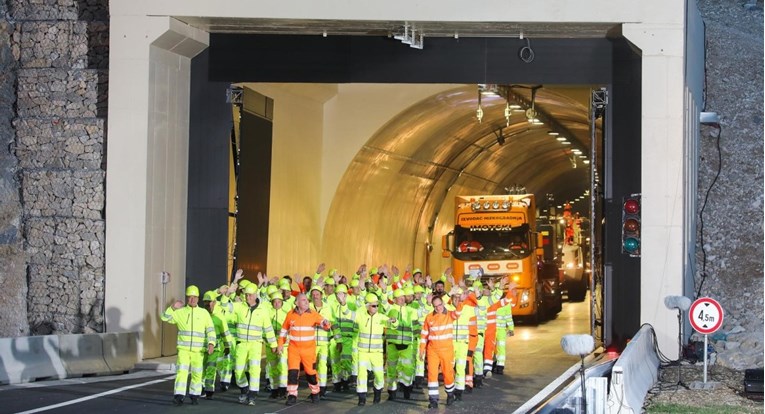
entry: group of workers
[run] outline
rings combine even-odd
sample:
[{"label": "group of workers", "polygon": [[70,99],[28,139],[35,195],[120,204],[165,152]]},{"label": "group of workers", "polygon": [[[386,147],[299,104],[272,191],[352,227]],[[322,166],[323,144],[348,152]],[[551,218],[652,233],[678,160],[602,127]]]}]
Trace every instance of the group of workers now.
[{"label": "group of workers", "polygon": [[333,392],[356,390],[359,406],[366,405],[369,373],[373,376],[373,403],[380,403],[383,389],[387,389],[388,400],[411,399],[412,390],[427,385],[429,408],[437,408],[439,401],[439,372],[443,377],[448,406],[482,384],[485,377],[504,374],[506,337],[513,334],[512,303],[514,285],[506,277],[499,280],[466,277],[456,283],[449,268],[435,281],[417,269],[400,274],[396,266],[367,269],[363,264],[350,279],[333,270],[323,277],[325,266],[321,263],[313,276],[306,276],[299,283],[288,276],[271,279],[259,273],[255,281],[245,280],[243,270],[238,270],[232,283],[202,294],[203,310],[198,305],[200,290],[192,285],[186,288],[186,304],[178,300],[161,315],[162,321],[177,325],[177,362],[173,404],[182,405],[187,391],[193,405],[203,395],[212,400],[217,377],[222,392],[229,388],[232,377],[240,391],[238,402],[253,406],[260,387],[262,351],[265,347],[266,378],[271,399],[285,398],[288,406],[297,403],[299,372],[303,370],[310,389],[310,402],[316,402],[326,395],[330,366]]}]

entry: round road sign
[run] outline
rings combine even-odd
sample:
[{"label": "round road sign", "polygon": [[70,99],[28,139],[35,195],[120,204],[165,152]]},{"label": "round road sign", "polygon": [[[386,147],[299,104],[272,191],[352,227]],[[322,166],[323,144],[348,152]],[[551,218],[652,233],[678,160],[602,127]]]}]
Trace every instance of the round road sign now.
[{"label": "round road sign", "polygon": [[693,302],[689,310],[689,318],[691,326],[697,331],[702,334],[710,334],[716,332],[722,325],[724,316],[722,307],[716,300],[706,297],[700,298]]}]

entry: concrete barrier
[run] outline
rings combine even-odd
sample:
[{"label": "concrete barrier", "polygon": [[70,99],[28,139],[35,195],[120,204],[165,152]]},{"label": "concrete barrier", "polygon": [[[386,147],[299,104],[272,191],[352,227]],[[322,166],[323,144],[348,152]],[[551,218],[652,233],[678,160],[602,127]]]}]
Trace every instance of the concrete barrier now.
[{"label": "concrete barrier", "polygon": [[659,359],[656,351],[657,345],[653,327],[649,325],[643,325],[636,335],[631,340],[613,367],[608,402],[608,412],[623,414],[640,413],[648,390],[656,383],[658,376]]},{"label": "concrete barrier", "polygon": [[59,335],[59,357],[65,369],[68,377],[88,376],[108,374],[112,372],[104,359],[103,344],[101,336],[97,334],[83,334],[81,335],[74,334],[70,335]]},{"label": "concrete barrier", "polygon": [[46,379],[58,379],[65,378],[67,374],[59,356],[59,336],[45,336],[24,337],[12,338],[0,338],[0,384],[11,384],[36,381]]},{"label": "concrete barrier", "polygon": [[97,334],[101,337],[103,344],[103,355],[111,373],[125,373],[133,369],[139,359],[138,344],[138,332],[124,332],[120,333],[113,333]]}]

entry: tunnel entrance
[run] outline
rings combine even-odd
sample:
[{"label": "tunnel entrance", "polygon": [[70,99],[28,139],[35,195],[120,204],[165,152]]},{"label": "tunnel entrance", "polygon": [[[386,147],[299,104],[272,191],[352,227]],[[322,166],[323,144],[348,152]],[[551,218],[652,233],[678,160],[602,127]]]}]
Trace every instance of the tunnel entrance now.
[{"label": "tunnel entrance", "polygon": [[[408,192],[419,201],[402,210],[369,209],[367,220],[384,226],[396,223],[416,235],[405,248],[407,258],[430,264],[432,274],[439,271],[433,246],[453,223],[446,219],[454,195],[467,191],[473,194],[496,194],[519,184],[538,196],[540,211],[556,219],[565,202],[572,203],[590,223],[591,245],[582,252],[591,266],[594,297],[590,330],[605,344],[622,341],[639,328],[639,261],[622,257],[616,248],[621,194],[639,192],[640,159],[632,155],[640,152],[640,91],[639,58],[623,39],[541,39],[534,42],[534,61],[526,64],[516,53],[524,44],[510,38],[430,39],[424,50],[412,50],[385,38],[354,36],[328,37],[212,34],[209,51],[195,58],[191,70],[207,70],[207,78],[191,86],[225,88],[233,82],[336,84],[348,89],[355,84],[450,84],[454,87],[411,105],[363,144],[338,186],[338,197],[360,186],[376,190],[333,201],[324,229],[324,241],[336,242],[347,255],[370,258],[356,239],[335,240],[327,233],[353,234],[358,222],[346,220],[376,200]],[[592,92],[603,88],[610,93],[611,103],[592,129]],[[379,160],[393,160],[397,178],[385,174]],[[529,124],[528,109],[533,109],[542,120],[541,128]],[[505,110],[512,100],[524,113],[505,117]],[[199,256],[188,255],[187,269],[199,268]],[[209,242],[202,233],[189,239],[189,245]],[[380,189],[381,184],[392,180],[398,178],[394,189]],[[556,137],[564,137],[580,154],[566,148]],[[379,257],[400,257],[400,251],[382,252]],[[422,132],[423,118],[428,120],[429,129],[418,136],[412,129]],[[382,239],[393,240],[392,235],[376,231]],[[373,165],[377,174],[365,173]]]}]

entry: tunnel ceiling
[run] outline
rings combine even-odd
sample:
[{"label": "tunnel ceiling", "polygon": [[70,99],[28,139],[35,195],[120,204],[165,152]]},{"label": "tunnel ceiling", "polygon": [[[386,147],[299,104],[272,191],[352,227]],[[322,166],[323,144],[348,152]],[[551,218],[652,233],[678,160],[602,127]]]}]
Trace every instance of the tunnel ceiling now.
[{"label": "tunnel ceiling", "polygon": [[[478,121],[476,114],[478,106],[478,85],[464,85],[414,104],[392,119],[371,138],[359,155],[361,164],[376,166],[387,156],[404,161],[400,174],[422,178],[423,183],[431,183],[443,178],[459,176],[462,180],[476,180],[472,187],[483,188],[492,193],[503,193],[505,188],[520,185],[540,197],[550,193],[560,202],[580,197],[589,187],[590,165],[584,162],[590,158],[590,138],[588,109],[589,87],[538,87],[533,105],[543,124],[530,123],[524,110],[531,103],[531,89],[524,84],[509,88],[511,100],[504,94],[485,93],[481,95],[482,121]],[[505,116],[507,103],[523,106],[511,112],[509,123]],[[570,144],[563,144],[558,137],[565,137]],[[557,136],[549,134],[557,131]]]}]

